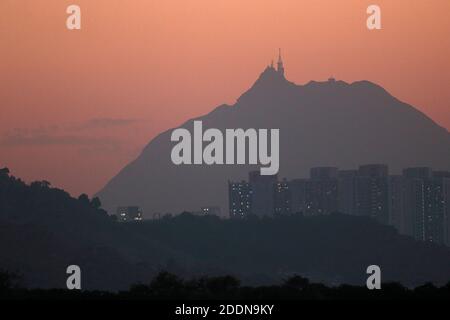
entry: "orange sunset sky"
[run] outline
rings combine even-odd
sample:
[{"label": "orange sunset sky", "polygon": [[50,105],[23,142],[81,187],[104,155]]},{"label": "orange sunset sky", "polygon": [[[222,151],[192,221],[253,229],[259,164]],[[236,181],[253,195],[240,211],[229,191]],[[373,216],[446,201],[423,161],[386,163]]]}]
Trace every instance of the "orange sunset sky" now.
[{"label": "orange sunset sky", "polygon": [[[57,0],[0,0],[0,167],[8,166],[13,174],[28,181],[45,179],[77,196],[83,192],[94,194],[125,165],[136,157],[148,141],[161,131],[178,125],[190,118],[205,114],[221,103],[231,103],[252,84],[281,47],[288,79],[300,85],[312,80],[322,81],[331,76],[349,82],[365,79],[379,84],[399,99],[415,106],[443,127],[450,129],[450,0],[284,0]],[[71,4],[80,5],[82,12],[82,31],[69,31],[66,27],[66,7]],[[382,30],[369,31],[366,27],[366,7],[371,4],[380,5],[382,12]]]}]

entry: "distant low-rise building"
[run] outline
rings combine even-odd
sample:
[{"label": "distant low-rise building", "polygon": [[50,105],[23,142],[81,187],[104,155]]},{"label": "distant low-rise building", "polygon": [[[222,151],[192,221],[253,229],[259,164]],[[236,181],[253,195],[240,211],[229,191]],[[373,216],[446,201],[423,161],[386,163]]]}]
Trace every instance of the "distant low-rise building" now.
[{"label": "distant low-rise building", "polygon": [[119,222],[140,221],[143,219],[143,213],[140,207],[136,206],[122,206],[117,208],[117,214],[118,220]]},{"label": "distant low-rise building", "polygon": [[221,211],[220,207],[216,206],[205,206],[207,207],[202,207],[200,211],[200,215],[204,216],[211,215],[219,216],[221,215]]}]

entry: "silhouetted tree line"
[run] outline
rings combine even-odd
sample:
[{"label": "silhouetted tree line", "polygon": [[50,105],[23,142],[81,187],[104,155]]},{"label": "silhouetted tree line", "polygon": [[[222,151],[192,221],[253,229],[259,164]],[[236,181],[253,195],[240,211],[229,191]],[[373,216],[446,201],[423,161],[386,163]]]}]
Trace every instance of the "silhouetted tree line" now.
[{"label": "silhouetted tree line", "polygon": [[[99,199],[90,199],[85,195],[76,198],[44,181],[27,184],[11,175],[7,169],[0,169],[0,268],[21,274],[21,285],[28,288],[64,288],[67,276],[66,269],[68,265],[75,264],[81,266],[83,289],[126,290],[131,284],[155,277],[162,269],[184,279],[198,278],[204,275],[214,277],[226,274],[231,274],[242,280],[241,295],[250,286],[256,286],[262,290],[275,290],[271,285],[298,273],[315,283],[362,285],[367,280],[366,267],[375,263],[381,267],[383,282],[397,281],[414,288],[428,282],[441,286],[450,280],[450,248],[416,241],[408,237],[401,236],[392,228],[377,223],[367,218],[335,214],[327,216],[305,217],[298,215],[269,218],[250,217],[242,220],[224,219],[214,216],[199,217],[186,212],[176,216],[166,216],[160,219],[140,222],[120,223],[103,210]],[[146,288],[135,286],[130,292]],[[187,285],[189,281],[183,281],[183,286]]]},{"label": "silhouetted tree line", "polygon": [[363,300],[420,299],[450,299],[450,281],[446,286],[437,287],[430,283],[411,289],[405,287],[398,283],[383,283],[381,290],[369,290],[363,286],[357,286],[343,285],[331,287],[318,283],[312,283],[306,278],[296,275],[289,278],[278,285],[262,286],[243,286],[239,280],[232,276],[203,277],[185,280],[173,274],[164,271],[159,273],[149,284],[134,284],[126,291],[120,291],[116,293],[101,291],[96,291],[53,289],[36,289],[32,290],[21,288],[14,284],[15,277],[12,273],[0,272],[0,299],[63,299],[114,299],[179,300],[276,300],[280,301],[295,300],[340,300],[344,299]]},{"label": "silhouetted tree line", "polygon": [[51,183],[47,181],[36,181],[28,185],[20,179],[10,175],[9,168],[4,168],[0,170],[0,218],[12,221],[32,221],[55,222],[56,219],[62,216],[67,217],[74,216],[78,218],[83,217],[92,220],[96,218],[100,219],[114,219],[107,215],[107,212],[101,208],[101,201],[96,197],[91,199],[85,194],[80,195],[77,199],[72,198],[68,193],[63,190],[51,187]]},{"label": "silhouetted tree line", "polygon": [[[129,276],[124,277],[120,274],[135,274],[139,277],[134,264],[127,261],[118,251],[118,245],[125,247],[129,246],[128,241],[134,242],[133,237],[122,234],[120,225],[116,221],[115,216],[109,216],[105,210],[101,209],[101,204],[98,198],[89,199],[88,195],[82,194],[76,199],[63,190],[51,187],[50,183],[46,181],[37,181],[29,184],[11,175],[7,168],[2,168],[0,172],[0,268],[16,271],[24,276],[22,280],[28,286],[53,287],[61,287],[65,282],[66,275],[65,271],[68,265],[78,264],[83,266],[83,270],[91,274],[99,275],[87,280],[94,287],[107,288],[111,286],[126,287],[135,279]],[[102,276],[103,270],[108,270]]]}]

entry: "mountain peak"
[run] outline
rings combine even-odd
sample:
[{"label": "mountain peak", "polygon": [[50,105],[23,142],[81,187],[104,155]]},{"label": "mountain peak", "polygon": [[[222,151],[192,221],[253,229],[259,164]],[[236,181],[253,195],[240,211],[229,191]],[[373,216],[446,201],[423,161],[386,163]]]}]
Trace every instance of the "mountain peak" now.
[{"label": "mountain peak", "polygon": [[276,69],[271,65],[270,65],[265,68],[265,69],[260,75],[257,81],[275,81],[286,80],[284,76],[284,70],[282,71],[280,71]]},{"label": "mountain peak", "polygon": [[294,84],[290,82],[285,78],[284,73],[284,69],[275,69],[272,65],[268,65],[264,70],[249,90],[248,90],[237,99],[242,102],[242,101],[254,97],[259,97],[278,96],[286,93],[286,89],[290,88]]},{"label": "mountain peak", "polygon": [[285,75],[284,77],[285,70],[284,65],[281,54],[281,49],[279,49],[278,61],[277,62],[276,67],[275,69],[273,59],[271,63],[271,64],[267,66],[265,70],[263,71],[255,84],[259,82],[268,82],[272,83],[276,81],[286,82]]}]

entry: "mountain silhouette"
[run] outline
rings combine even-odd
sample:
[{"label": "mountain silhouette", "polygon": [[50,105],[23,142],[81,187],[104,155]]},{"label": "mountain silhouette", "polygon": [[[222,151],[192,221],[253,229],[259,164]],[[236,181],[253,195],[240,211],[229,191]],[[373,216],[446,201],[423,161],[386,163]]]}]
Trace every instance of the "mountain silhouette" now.
[{"label": "mountain silhouette", "polygon": [[[399,173],[403,168],[411,166],[429,166],[437,170],[450,170],[450,133],[413,107],[398,100],[381,87],[368,81],[360,81],[349,83],[332,79],[322,82],[312,81],[304,85],[297,85],[289,81],[272,67],[267,67],[250,89],[239,97],[234,105],[221,105],[202,117],[189,120],[181,126],[192,132],[194,120],[202,120],[204,131],[208,128],[228,129],[243,128],[280,128],[280,166],[279,177],[298,178],[307,177],[312,166],[336,166],[342,169],[356,168],[359,164],[382,163],[389,165],[390,173]],[[122,169],[98,194],[105,208],[113,213],[118,205],[141,205],[147,218],[156,213],[177,213],[187,210],[198,210],[203,206],[220,206],[225,216],[228,209],[227,180],[245,180],[250,170],[259,170],[260,165],[174,165],[171,160],[171,150],[175,143],[170,140],[172,130],[168,130],[155,137],[144,149],[138,158]]]}]

